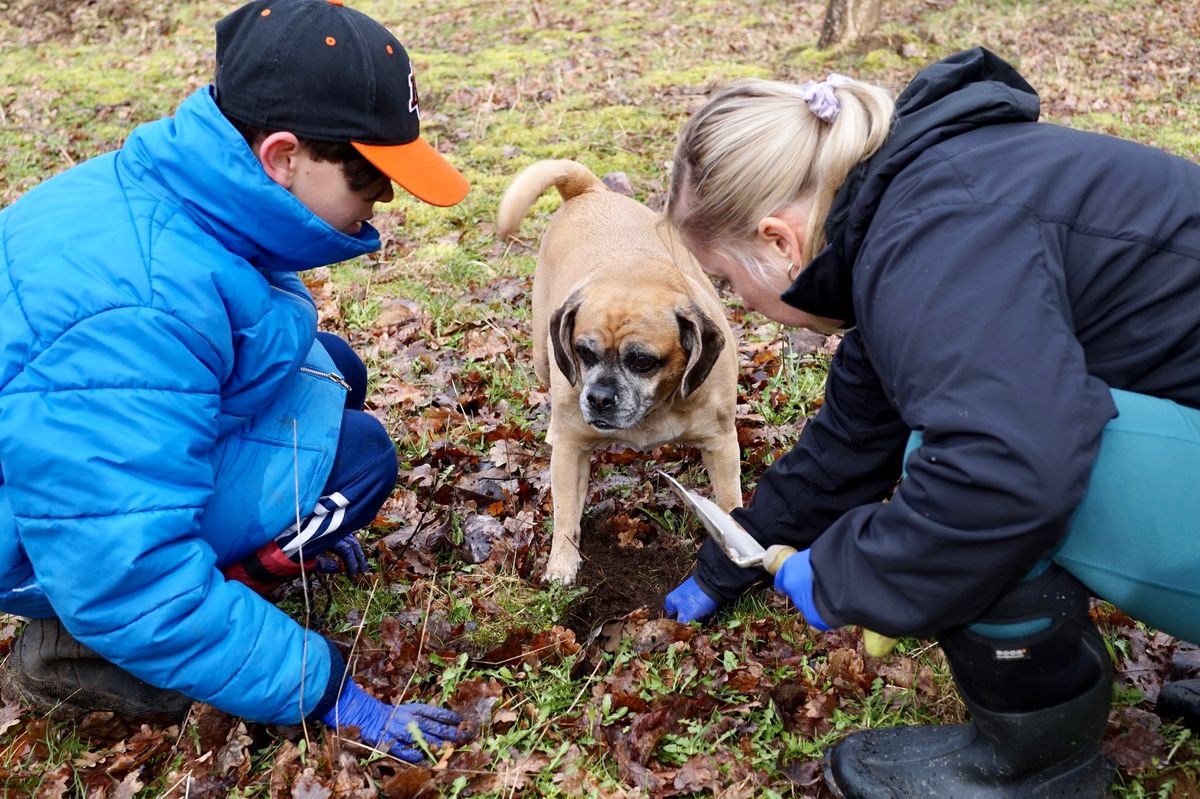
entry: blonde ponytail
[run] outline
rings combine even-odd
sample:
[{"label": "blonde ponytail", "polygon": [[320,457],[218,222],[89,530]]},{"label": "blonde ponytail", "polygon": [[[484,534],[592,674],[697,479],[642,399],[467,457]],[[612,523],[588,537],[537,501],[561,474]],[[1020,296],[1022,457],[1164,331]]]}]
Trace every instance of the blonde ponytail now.
[{"label": "blonde ponytail", "polygon": [[[756,270],[765,268],[750,248],[760,219],[777,213],[800,199],[812,200],[802,264],[807,264],[824,245],[824,224],[836,193],[853,168],[878,150],[887,136],[894,107],[892,96],[879,87],[853,80],[841,81],[833,89],[839,107],[831,123],[817,116],[805,98],[806,87],[778,81],[741,79],[720,90],[687,122],[681,132],[674,161],[667,213],[689,243],[714,249]],[[687,194],[686,210],[680,211],[680,197]]]}]

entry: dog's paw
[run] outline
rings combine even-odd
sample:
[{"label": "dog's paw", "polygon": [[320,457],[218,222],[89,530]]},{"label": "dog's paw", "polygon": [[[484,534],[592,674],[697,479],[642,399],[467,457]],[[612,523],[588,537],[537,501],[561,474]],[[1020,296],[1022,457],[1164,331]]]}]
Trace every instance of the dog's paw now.
[{"label": "dog's paw", "polygon": [[550,557],[543,579],[546,583],[555,582],[565,586],[575,585],[580,563],[577,559]]}]

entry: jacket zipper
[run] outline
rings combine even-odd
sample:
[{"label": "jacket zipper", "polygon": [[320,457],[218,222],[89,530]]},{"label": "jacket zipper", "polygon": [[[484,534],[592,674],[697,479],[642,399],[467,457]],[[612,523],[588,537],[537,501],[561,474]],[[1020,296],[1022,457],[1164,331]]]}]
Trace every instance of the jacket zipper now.
[{"label": "jacket zipper", "polygon": [[311,307],[315,310],[316,305],[315,301],[311,298],[278,286],[269,283],[269,288],[273,290],[281,293],[288,297],[298,300],[305,304],[306,306]]},{"label": "jacket zipper", "polygon": [[313,376],[325,378],[337,384],[349,392],[351,387],[338,373],[322,371],[303,365],[299,368],[302,373],[308,374]]},{"label": "jacket zipper", "polygon": [[[339,375],[335,373],[318,370],[307,366],[301,365],[300,371],[306,374],[327,379],[337,384],[347,391],[351,390],[350,385]],[[315,303],[309,298],[304,297],[296,293],[272,284],[270,288],[279,292],[287,296],[301,301],[308,305],[315,307]]]},{"label": "jacket zipper", "polygon": [[[337,384],[347,391],[351,390],[350,385],[339,375],[335,373],[318,370],[307,366],[301,365],[300,371],[306,374],[327,379]],[[310,298],[304,297],[296,293],[272,284],[270,288],[280,292],[286,296],[299,300],[315,308],[315,303]]]}]

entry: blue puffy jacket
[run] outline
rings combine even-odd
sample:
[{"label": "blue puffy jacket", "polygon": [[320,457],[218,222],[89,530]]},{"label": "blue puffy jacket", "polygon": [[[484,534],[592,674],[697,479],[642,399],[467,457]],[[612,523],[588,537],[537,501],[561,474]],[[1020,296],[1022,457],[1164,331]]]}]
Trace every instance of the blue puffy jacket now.
[{"label": "blue puffy jacket", "polygon": [[331,468],[345,395],[331,361],[315,339],[316,310],[296,271],[344,260],[379,248],[378,234],[368,226],[354,238],[330,227],[269,178],[245,142],[218,110],[207,87],[184,101],[175,116],[136,128],[120,150],[83,163],[33,189],[0,215],[0,610],[27,616],[57,615],[81,642],[142,679],[253,720],[288,724],[324,711],[333,700],[345,665],[329,644],[240,583],[224,581],[219,568],[252,552],[313,508]]}]

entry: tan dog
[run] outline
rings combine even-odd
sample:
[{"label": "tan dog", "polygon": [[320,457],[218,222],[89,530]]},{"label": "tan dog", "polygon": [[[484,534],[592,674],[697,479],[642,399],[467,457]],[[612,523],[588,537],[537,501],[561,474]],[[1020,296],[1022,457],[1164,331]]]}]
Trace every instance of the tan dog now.
[{"label": "tan dog", "polygon": [[540,381],[549,384],[552,404],[547,441],[550,445],[554,530],[546,577],[568,584],[574,582],[580,564],[579,533],[593,449],[618,441],[643,450],[674,441],[699,447],[714,490],[714,499],[725,511],[741,505],[740,455],[735,426],[737,369],[736,346],[717,293],[663,218],[636,201],[610,190],[583,165],[567,160],[540,161],[523,170],[506,190],[498,209],[497,234],[504,239],[516,232],[533,202],[552,185],[565,200],[544,233],[534,276],[532,318],[534,367]]}]

